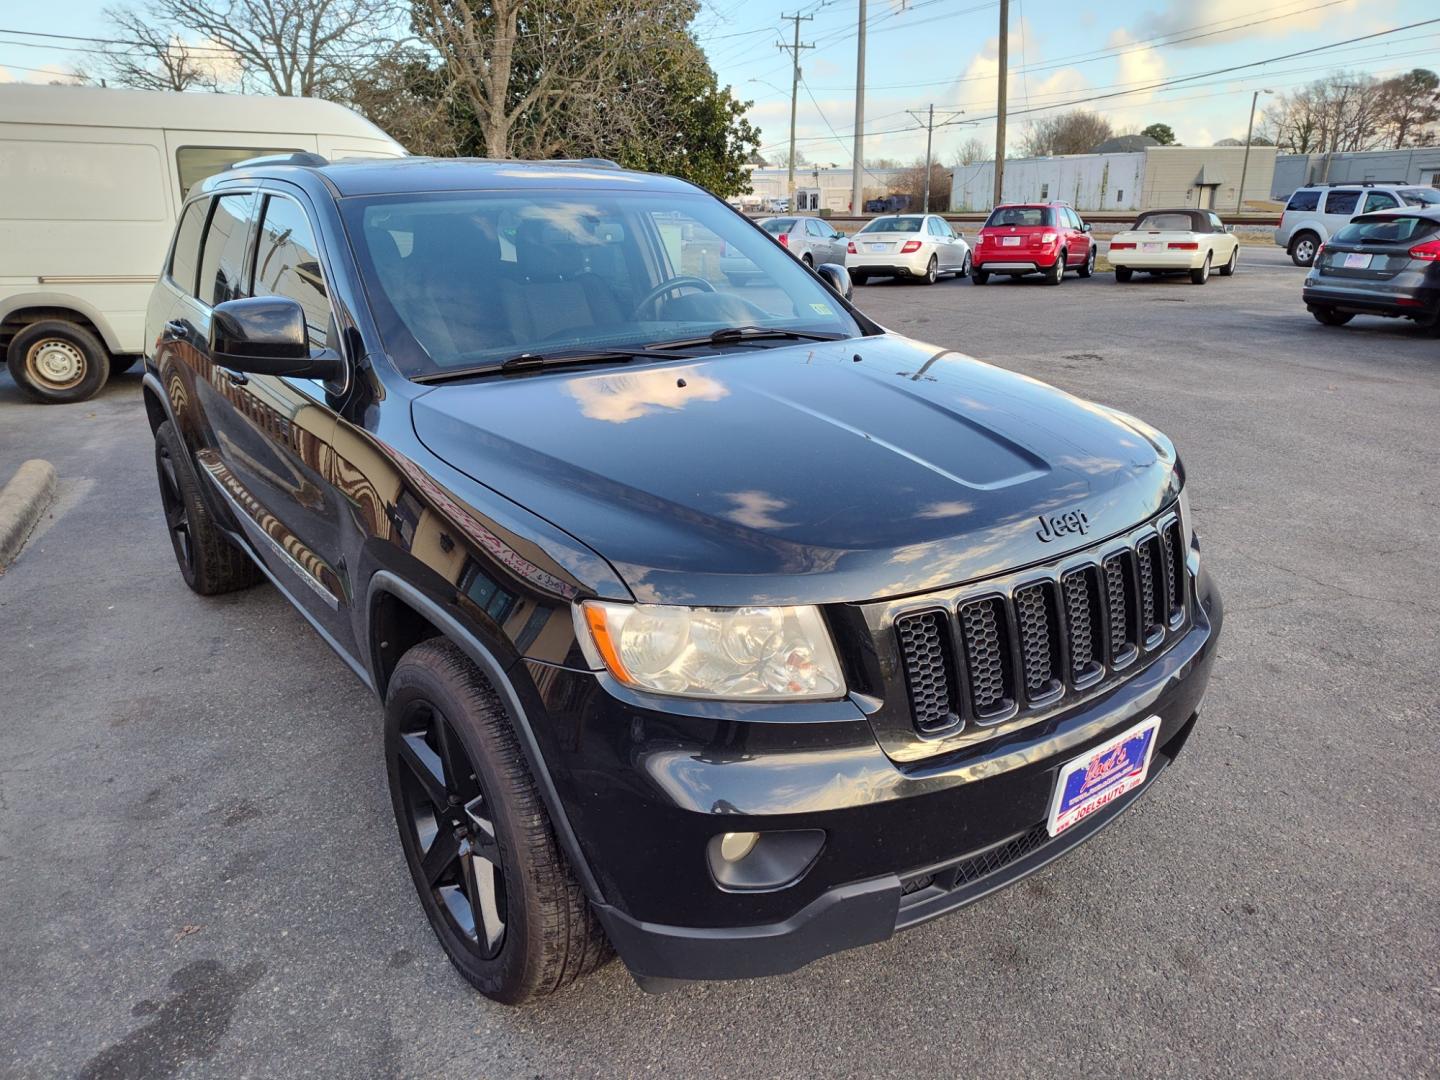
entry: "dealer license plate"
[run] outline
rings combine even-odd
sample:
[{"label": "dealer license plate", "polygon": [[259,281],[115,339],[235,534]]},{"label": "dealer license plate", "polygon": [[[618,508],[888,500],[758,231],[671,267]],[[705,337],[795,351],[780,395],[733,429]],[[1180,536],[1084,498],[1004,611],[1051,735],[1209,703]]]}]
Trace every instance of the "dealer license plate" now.
[{"label": "dealer license plate", "polygon": [[1141,242],[1141,250],[1156,252],[1163,250],[1164,246],[1161,242]]},{"label": "dealer license plate", "polygon": [[1021,245],[1021,237],[1017,236],[1006,236],[1002,238],[1002,246],[1013,247]]},{"label": "dealer license plate", "polygon": [[1048,834],[1054,837],[1142,784],[1146,778],[1161,720],[1158,716],[1153,716],[1065,764],[1060,770],[1047,822]]},{"label": "dealer license plate", "polygon": [[1347,268],[1364,269],[1370,266],[1372,259],[1372,255],[1368,253],[1347,253],[1344,257],[1343,267]]},{"label": "dealer license plate", "polygon": [[872,252],[886,252],[889,248],[889,244],[883,243],[870,243],[868,246],[868,250]]}]

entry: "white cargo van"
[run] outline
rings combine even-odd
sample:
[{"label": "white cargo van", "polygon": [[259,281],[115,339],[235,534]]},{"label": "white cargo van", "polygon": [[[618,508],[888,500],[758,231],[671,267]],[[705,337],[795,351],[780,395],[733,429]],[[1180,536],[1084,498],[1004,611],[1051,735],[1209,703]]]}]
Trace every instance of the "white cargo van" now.
[{"label": "white cargo van", "polygon": [[49,403],[83,400],[99,390],[112,371],[124,371],[143,351],[144,311],[187,189],[238,160],[274,153],[307,152],[330,158],[402,156],[406,150],[373,124],[336,103],[313,99],[0,84],[0,344],[16,383],[32,397]]}]

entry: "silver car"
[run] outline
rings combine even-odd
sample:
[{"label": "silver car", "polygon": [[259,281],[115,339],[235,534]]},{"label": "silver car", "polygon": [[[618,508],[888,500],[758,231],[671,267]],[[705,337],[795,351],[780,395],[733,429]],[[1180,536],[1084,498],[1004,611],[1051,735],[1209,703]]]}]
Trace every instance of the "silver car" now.
[{"label": "silver car", "polygon": [[862,286],[870,277],[887,276],[933,284],[941,274],[953,274],[960,277],[969,276],[973,255],[966,240],[941,217],[933,214],[902,214],[877,217],[866,224],[854,237],[848,248],[847,264],[853,284]]},{"label": "silver car", "polygon": [[762,219],[757,224],[789,250],[797,258],[811,267],[827,263],[846,265],[847,235],[836,230],[823,219],[798,215]]},{"label": "silver car", "polygon": [[1285,249],[1296,265],[1308,267],[1313,263],[1319,247],[1359,214],[1404,207],[1420,207],[1440,205],[1440,190],[1401,183],[1378,181],[1359,181],[1329,184],[1310,185],[1297,189],[1290,198],[1274,235],[1275,243]]}]

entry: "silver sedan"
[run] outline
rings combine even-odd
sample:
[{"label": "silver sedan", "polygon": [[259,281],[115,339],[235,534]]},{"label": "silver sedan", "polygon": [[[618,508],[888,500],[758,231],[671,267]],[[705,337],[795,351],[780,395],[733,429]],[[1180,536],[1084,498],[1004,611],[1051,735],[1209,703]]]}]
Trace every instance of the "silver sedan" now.
[{"label": "silver sedan", "polygon": [[905,278],[932,285],[942,274],[968,276],[972,258],[968,242],[940,216],[932,214],[906,214],[877,217],[866,224],[850,241],[845,262],[855,285],[862,285],[869,277],[888,276]]}]

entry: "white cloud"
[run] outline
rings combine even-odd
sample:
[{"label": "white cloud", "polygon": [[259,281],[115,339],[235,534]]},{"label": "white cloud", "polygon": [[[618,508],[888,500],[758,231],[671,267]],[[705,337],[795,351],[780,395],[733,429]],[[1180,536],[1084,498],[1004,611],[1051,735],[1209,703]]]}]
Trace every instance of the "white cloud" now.
[{"label": "white cloud", "polygon": [[[1166,72],[1165,60],[1156,49],[1148,47],[1135,47],[1134,40],[1125,30],[1117,29],[1108,37],[1107,46],[1121,51],[1117,53],[1118,75],[1117,82],[1127,89],[1132,86],[1156,83],[1164,79]],[[1152,90],[1143,93],[1127,95],[1126,102],[1147,101],[1155,95]]]},{"label": "white cloud", "polygon": [[[1190,37],[1199,34],[1209,35],[1176,44],[1179,48],[1204,47],[1245,39],[1285,36],[1326,26],[1342,14],[1357,10],[1360,0],[1347,0],[1335,6],[1321,6],[1315,3],[1301,3],[1297,0],[1288,5],[1293,11],[1265,10],[1257,7],[1255,0],[1211,0],[1201,8],[1189,0],[1167,0],[1162,10],[1148,14],[1141,19],[1136,29],[1140,39],[1176,35]],[[1232,31],[1214,33],[1216,23],[1231,23],[1236,26]],[[1252,26],[1240,26],[1245,23],[1258,23]]]},{"label": "white cloud", "polygon": [[0,83],[15,83],[48,84],[52,83],[77,84],[81,82],[72,69],[64,66],[51,64],[45,65],[38,69],[21,72],[0,67]]}]

